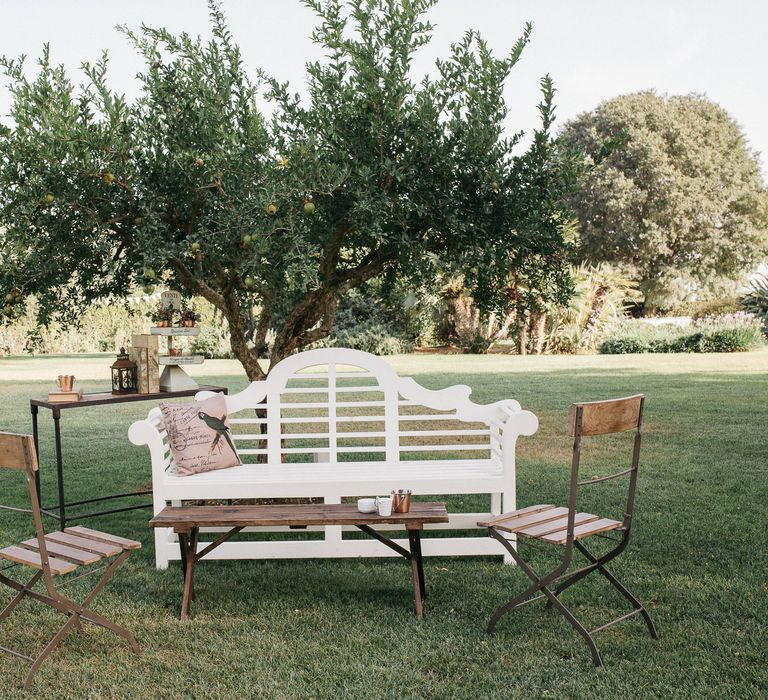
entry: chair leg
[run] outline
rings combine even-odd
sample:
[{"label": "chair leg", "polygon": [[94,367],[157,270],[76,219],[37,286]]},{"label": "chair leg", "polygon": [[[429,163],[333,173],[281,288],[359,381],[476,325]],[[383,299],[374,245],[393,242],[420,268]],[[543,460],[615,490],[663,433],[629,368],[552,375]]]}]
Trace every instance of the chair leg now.
[{"label": "chair leg", "polygon": [[[559,583],[555,590],[555,595],[558,596],[565,590],[584,578],[598,568],[599,566],[604,565],[620,554],[625,548],[628,542],[626,534],[617,546],[599,558],[591,557],[587,557],[592,566],[582,569]],[[584,553],[583,545],[576,539],[573,545],[583,553]],[[552,607],[548,602],[547,607]]]},{"label": "chair leg", "polygon": [[25,679],[23,686],[24,691],[29,690],[34,677],[42,663],[54,650],[68,631],[70,627],[74,626],[78,620],[79,615],[76,613],[69,617],[69,618],[44,648],[35,660]]},{"label": "chair leg", "polygon": [[[114,560],[106,570],[99,581],[86,597],[81,605],[53,590],[49,595],[31,590],[31,586],[40,578],[38,574],[25,586],[6,578],[0,574],[0,580],[19,592],[10,604],[15,606],[24,594],[67,615],[68,619],[44,648],[35,660],[27,675],[23,686],[24,690],[28,690],[40,666],[55,649],[72,626],[79,630],[82,621],[87,621],[110,630],[127,640],[136,654],[140,654],[140,648],[135,638],[129,631],[94,612],[88,607],[95,597],[114,574],[117,569],[129,556],[130,552],[125,551]],[[9,606],[2,612],[7,615]]]},{"label": "chair leg", "polygon": [[598,559],[587,550],[585,546],[576,540],[575,546],[590,562],[596,565],[596,569],[628,600],[635,610],[638,610],[643,618],[650,634],[653,639],[658,639],[658,634],[654,624],[649,614],[643,605],[604,565],[604,558]]},{"label": "chair leg", "polygon": [[130,555],[130,551],[123,551],[110,565],[104,573],[101,579],[84,600],[82,604],[78,605],[72,601],[66,601],[75,608],[79,618],[106,628],[127,640],[137,655],[141,653],[138,643],[134,636],[126,629],[119,625],[110,621],[91,610],[88,607],[92,601],[118,569]]},{"label": "chair leg", "polygon": [[492,616],[487,629],[489,633],[493,632],[500,618],[508,612],[522,604],[531,595],[537,591],[541,591],[543,595],[547,597],[549,603],[557,608],[576,631],[582,636],[590,651],[594,665],[602,668],[603,663],[597,646],[591,634],[547,586],[562,573],[563,563],[544,577],[540,577],[520,556],[514,548],[510,546],[506,539],[497,533],[493,528],[489,528],[489,533],[503,544],[520,568],[534,582],[527,590],[496,610]]},{"label": "chair leg", "polygon": [[43,575],[43,571],[38,571],[27,584],[18,590],[17,594],[0,613],[0,621],[6,619],[28,593],[29,591]]}]

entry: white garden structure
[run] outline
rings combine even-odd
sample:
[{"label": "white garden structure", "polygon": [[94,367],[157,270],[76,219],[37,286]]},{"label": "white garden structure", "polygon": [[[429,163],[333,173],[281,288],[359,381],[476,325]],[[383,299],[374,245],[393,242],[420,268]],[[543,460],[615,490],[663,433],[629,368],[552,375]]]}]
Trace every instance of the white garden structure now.
[{"label": "white garden structure", "polygon": [[[475,528],[478,520],[516,508],[515,452],[518,435],[531,435],[538,429],[537,417],[510,398],[483,406],[470,401],[470,387],[459,385],[439,390],[425,389],[410,377],[399,377],[390,365],[377,356],[350,349],[332,348],[306,351],[287,358],[275,366],[264,381],[253,382],[242,392],[226,397],[233,437],[244,465],[190,476],[177,476],[159,409],[151,410],[147,419],[133,423],[128,433],[132,443],[150,447],[155,515],[169,503],[179,505],[185,501],[272,498],[321,498],[326,503],[339,503],[343,497],[386,495],[394,489],[411,489],[415,495],[490,494],[490,512],[451,513],[450,522],[438,527],[461,531]],[[320,540],[295,532],[277,541],[228,541],[212,552],[209,558],[230,559],[396,556],[376,541],[344,538],[341,526],[328,526]],[[424,555],[483,555],[504,553],[498,542],[484,535],[426,537],[423,542]],[[156,567],[163,569],[180,557],[176,538],[171,530],[155,530]],[[211,393],[199,392],[197,399],[207,398]]]}]

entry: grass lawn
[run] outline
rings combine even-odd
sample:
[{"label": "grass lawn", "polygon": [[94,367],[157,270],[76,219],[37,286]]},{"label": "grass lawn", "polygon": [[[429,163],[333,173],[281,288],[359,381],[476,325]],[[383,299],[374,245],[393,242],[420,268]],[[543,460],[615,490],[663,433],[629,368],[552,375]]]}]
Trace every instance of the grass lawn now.
[{"label": "grass lawn", "polygon": [[[105,630],[86,625],[82,635],[68,637],[38,673],[32,692],[48,698],[592,698],[765,698],[768,694],[767,638],[768,582],[765,535],[768,530],[768,351],[734,355],[534,357],[408,356],[390,358],[395,368],[434,389],[465,382],[479,403],[512,397],[540,416],[540,431],[518,447],[518,503],[563,502],[569,473],[570,444],[564,430],[570,402],[646,392],[645,431],[632,542],[612,568],[647,605],[661,634],[654,643],[637,618],[597,635],[606,667],[595,671],[585,644],[558,614],[537,603],[507,615],[492,638],[483,632],[491,611],[528,585],[524,573],[493,558],[427,559],[425,576],[429,593],[427,619],[420,624],[411,611],[410,571],[398,560],[202,562],[197,575],[198,600],[189,623],[177,621],[181,582],[179,568],[155,571],[147,510],[86,521],[94,527],[142,540],[144,546],[115,577],[93,607],[134,631],[144,649],[136,658],[125,643]],[[63,420],[68,499],[131,489],[149,482],[149,452],[131,445],[125,435],[130,422],[145,415],[149,405],[122,405],[100,410],[66,412]],[[46,393],[57,373],[73,372],[89,391],[105,386],[111,359],[107,355],[82,358],[0,359],[0,428],[29,432],[28,398]],[[56,613],[27,602],[0,626],[0,644],[36,652],[61,620]],[[563,596],[591,627],[626,609],[618,595],[596,575]],[[42,412],[41,453],[44,501],[52,503],[55,489],[50,415]],[[212,361],[195,370],[199,375],[237,390],[246,385],[236,362]],[[25,698],[17,688],[28,665],[3,654],[0,658],[0,697]],[[31,536],[31,519],[0,510],[0,544]],[[0,474],[3,504],[25,505],[24,483],[17,472]],[[616,480],[594,490],[596,507],[613,514]],[[554,558],[536,552],[531,561],[541,571]],[[69,590],[80,595],[87,584],[75,581]],[[461,498],[448,501],[449,508],[464,509]]]}]

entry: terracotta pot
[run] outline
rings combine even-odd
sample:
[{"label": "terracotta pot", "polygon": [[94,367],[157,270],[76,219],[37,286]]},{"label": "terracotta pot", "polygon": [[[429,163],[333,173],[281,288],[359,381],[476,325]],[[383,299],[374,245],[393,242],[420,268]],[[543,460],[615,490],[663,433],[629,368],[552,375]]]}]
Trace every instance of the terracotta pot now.
[{"label": "terracotta pot", "polygon": [[182,327],[189,328],[191,328],[195,326],[195,321],[191,320],[182,320]]}]

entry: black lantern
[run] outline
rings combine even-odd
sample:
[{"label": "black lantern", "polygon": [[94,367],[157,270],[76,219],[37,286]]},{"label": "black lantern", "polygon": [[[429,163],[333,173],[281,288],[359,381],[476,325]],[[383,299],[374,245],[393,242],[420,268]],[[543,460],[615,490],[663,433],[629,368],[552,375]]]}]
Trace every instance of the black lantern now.
[{"label": "black lantern", "polygon": [[126,394],[137,393],[137,366],[135,362],[131,361],[123,346],[121,347],[120,352],[117,356],[117,360],[111,365],[112,377],[112,394]]}]

